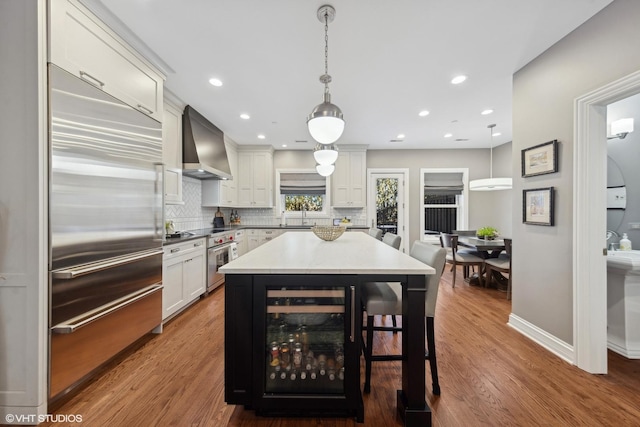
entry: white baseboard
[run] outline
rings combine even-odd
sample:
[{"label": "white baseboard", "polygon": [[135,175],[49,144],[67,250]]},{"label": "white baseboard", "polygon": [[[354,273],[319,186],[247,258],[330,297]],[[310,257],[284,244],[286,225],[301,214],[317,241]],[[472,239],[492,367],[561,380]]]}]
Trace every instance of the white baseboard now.
[{"label": "white baseboard", "polygon": [[626,348],[617,344],[617,343],[608,340],[607,345],[608,349],[617,353],[627,358],[632,359],[640,359],[640,350]]},{"label": "white baseboard", "polygon": [[508,325],[528,338],[537,343],[552,353],[569,363],[575,366],[575,354],[573,346],[570,345],[545,331],[521,318],[513,314],[509,314],[509,320]]}]

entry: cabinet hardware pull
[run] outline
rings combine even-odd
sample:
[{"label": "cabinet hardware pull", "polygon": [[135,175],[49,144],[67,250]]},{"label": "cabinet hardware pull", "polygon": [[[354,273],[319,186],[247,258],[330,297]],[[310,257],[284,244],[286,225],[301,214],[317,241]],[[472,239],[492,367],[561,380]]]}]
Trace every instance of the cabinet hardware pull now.
[{"label": "cabinet hardware pull", "polygon": [[197,242],[199,243],[194,243],[194,247],[197,247],[202,246],[202,242]]},{"label": "cabinet hardware pull", "polygon": [[91,84],[101,89],[104,87],[104,83],[90,74],[85,72],[81,70],[79,73],[81,78]]},{"label": "cabinet hardware pull", "polygon": [[53,279],[65,279],[67,280],[115,267],[134,262],[163,253],[163,250],[154,250],[131,256],[122,257],[117,259],[98,263],[92,265],[55,271],[51,273]]},{"label": "cabinet hardware pull", "polygon": [[350,340],[352,343],[355,342],[355,313],[356,309],[355,294],[355,286],[351,285],[353,286],[350,286],[351,294],[351,323]]},{"label": "cabinet hardware pull", "polygon": [[153,111],[150,109],[141,104],[137,104],[138,109],[142,110],[142,111],[147,113],[148,114],[153,114]]},{"label": "cabinet hardware pull", "polygon": [[137,292],[115,301],[99,308],[87,315],[81,315],[66,322],[56,325],[51,328],[52,333],[61,334],[65,334],[72,333],[78,329],[130,304],[139,300],[163,288],[162,285],[156,284],[143,289]]},{"label": "cabinet hardware pull", "polygon": [[173,250],[172,248],[170,252],[172,253],[175,253],[180,251],[180,248],[174,248]]}]

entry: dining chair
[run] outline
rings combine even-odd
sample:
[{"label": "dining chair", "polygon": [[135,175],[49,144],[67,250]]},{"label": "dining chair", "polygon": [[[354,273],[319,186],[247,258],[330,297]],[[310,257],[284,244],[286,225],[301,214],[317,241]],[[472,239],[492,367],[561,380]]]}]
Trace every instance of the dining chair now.
[{"label": "dining chair", "polygon": [[454,234],[440,233],[440,240],[441,246],[447,250],[446,263],[452,264],[452,287],[455,287],[457,265],[460,265],[464,267],[473,266],[477,266],[479,271],[478,277],[480,285],[484,285],[482,275],[482,269],[484,265],[484,259],[471,253],[462,252],[458,252],[457,248],[458,244],[458,235]]},{"label": "dining chair", "polygon": [[[400,248],[401,241],[401,237],[391,232],[387,232],[384,236],[382,240],[386,244],[395,248],[396,249]],[[395,313],[390,317],[392,317],[392,323],[394,330],[394,335],[397,331],[397,319]]]},{"label": "dining chair", "polygon": [[503,238],[506,254],[501,254],[496,258],[489,258],[485,260],[486,274],[487,280],[490,282],[492,278],[492,274],[494,270],[501,273],[508,273],[507,290],[507,300],[511,299],[512,278],[511,269],[512,239],[508,238]]},{"label": "dining chair", "polygon": [[368,232],[370,236],[371,236],[377,239],[378,240],[382,240],[382,230],[377,228],[369,228]]},{"label": "dining chair", "polygon": [[[477,230],[476,229],[472,230],[452,230],[452,234],[457,234],[458,236],[477,237]],[[477,251],[473,249],[469,248],[459,247],[457,251],[460,253],[468,253],[477,256],[482,257],[482,255]],[[469,277],[469,266],[465,266],[463,269],[464,277],[465,279]],[[473,266],[472,270],[475,274],[475,269]]]},{"label": "dining chair", "polygon": [[401,244],[401,237],[393,233],[389,232],[387,232],[382,239],[383,243],[385,243],[390,246],[394,247],[395,249],[399,249]]},{"label": "dining chair", "polygon": [[[374,315],[402,315],[402,285],[397,282],[373,282],[365,284],[362,290],[362,308],[367,314],[366,329],[363,325],[362,331],[366,331],[366,344],[364,337],[362,338],[363,350],[365,358],[365,376],[364,393],[370,393],[371,365],[373,361],[402,360],[402,355],[392,354],[373,354],[373,341],[374,331],[397,331],[402,329],[397,327],[379,326],[374,326]],[[434,323],[435,311],[440,280],[445,264],[446,250],[436,245],[416,240],[411,247],[410,256],[434,268],[435,274],[426,276],[425,312],[427,347],[425,358],[429,360],[432,378],[433,395],[439,395],[440,391],[438,377],[435,344]]]}]

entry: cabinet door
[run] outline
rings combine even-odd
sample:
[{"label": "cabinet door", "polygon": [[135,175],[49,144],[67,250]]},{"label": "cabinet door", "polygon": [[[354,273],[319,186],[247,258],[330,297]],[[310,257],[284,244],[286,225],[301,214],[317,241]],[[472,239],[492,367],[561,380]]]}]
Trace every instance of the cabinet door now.
[{"label": "cabinet door", "polygon": [[182,307],[185,302],[183,291],[183,263],[182,258],[179,257],[169,261],[164,261],[163,272],[163,320],[170,316]]},{"label": "cabinet door", "polygon": [[185,296],[188,301],[195,299],[204,293],[205,293],[206,287],[205,252],[201,252],[184,261],[184,286]]},{"label": "cabinet door", "polygon": [[350,195],[349,189],[350,187],[350,152],[339,152],[339,154],[335,164],[335,170],[332,176],[332,199],[333,197],[332,205],[338,207],[349,207]]},{"label": "cabinet door", "polygon": [[258,152],[253,154],[253,196],[254,206],[268,207],[272,206],[271,187],[272,157],[270,153],[264,153]]},{"label": "cabinet door", "polygon": [[349,162],[350,207],[360,207],[364,208],[366,204],[366,152],[351,152]]},{"label": "cabinet door", "polygon": [[163,78],[140,58],[134,52],[126,43],[90,12],[74,0],[50,0],[50,44],[49,49],[50,61],[79,77],[102,89],[106,92],[159,121],[162,121],[163,87]]},{"label": "cabinet door", "polygon": [[170,204],[183,204],[182,195],[182,113],[176,108],[169,104],[165,103],[163,110],[163,121],[162,125],[163,139],[163,162],[165,165],[164,182],[165,194],[165,203]]},{"label": "cabinet door", "polygon": [[253,153],[249,152],[240,152],[238,155],[238,200],[238,205],[241,207],[249,207],[253,205]]}]

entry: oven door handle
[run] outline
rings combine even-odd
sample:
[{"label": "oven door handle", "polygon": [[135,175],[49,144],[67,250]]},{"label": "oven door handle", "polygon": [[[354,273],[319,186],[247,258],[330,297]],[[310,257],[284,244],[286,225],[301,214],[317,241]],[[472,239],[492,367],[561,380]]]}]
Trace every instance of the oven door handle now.
[{"label": "oven door handle", "polygon": [[94,310],[71,319],[65,322],[56,325],[51,328],[51,332],[57,334],[67,334],[75,332],[78,329],[130,304],[139,300],[163,288],[161,284],[156,284],[143,289],[137,292],[116,300],[111,303],[98,308]]},{"label": "oven door handle", "polygon": [[55,271],[52,272],[52,278],[57,279],[74,279],[81,276],[91,274],[103,270],[127,264],[158,255],[163,253],[163,249],[158,250],[154,250],[131,256],[123,257],[107,261],[96,263],[90,265]]}]

